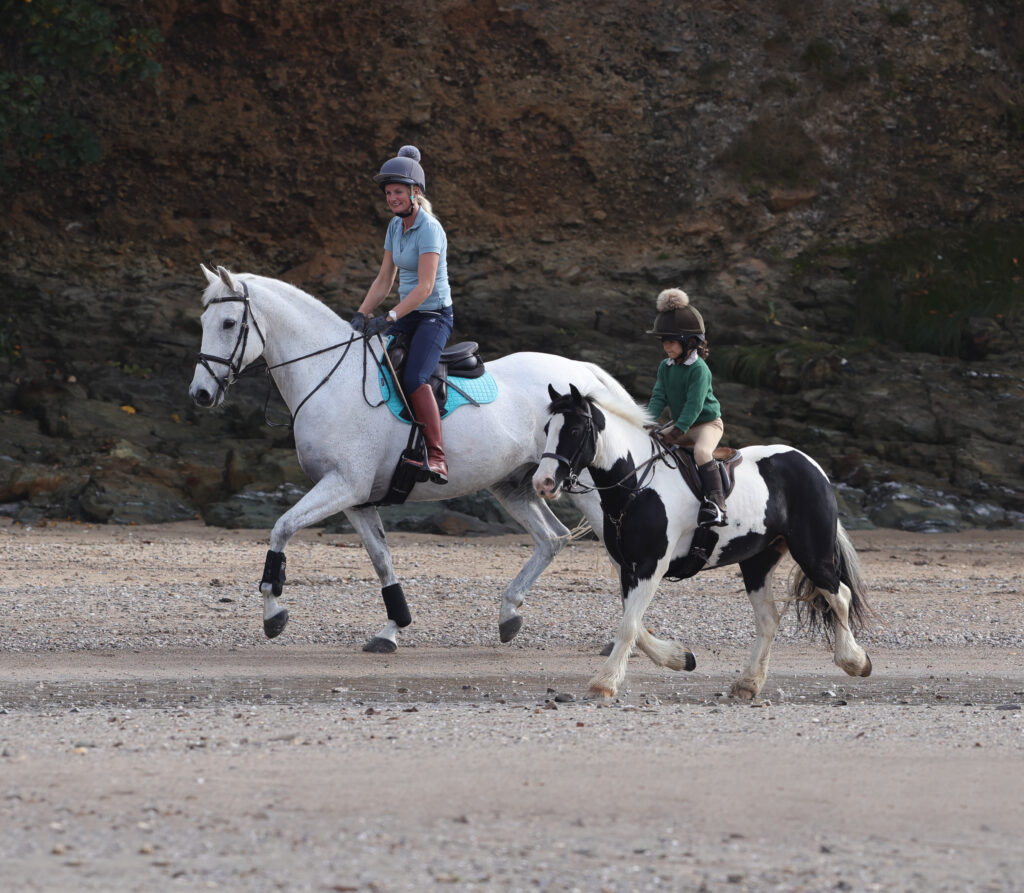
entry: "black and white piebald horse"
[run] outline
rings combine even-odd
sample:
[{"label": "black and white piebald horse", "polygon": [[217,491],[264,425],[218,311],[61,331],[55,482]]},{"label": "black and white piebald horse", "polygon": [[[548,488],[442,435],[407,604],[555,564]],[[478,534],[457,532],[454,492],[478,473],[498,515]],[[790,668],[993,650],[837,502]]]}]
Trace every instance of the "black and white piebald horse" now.
[{"label": "black and white piebald horse", "polygon": [[[788,551],[797,564],[789,596],[809,609],[811,626],[821,626],[834,645],[834,662],[851,676],[870,676],[872,663],[854,637],[854,629],[870,609],[865,601],[856,553],[840,523],[832,485],[819,465],[800,451],[784,445],[751,446],[741,449],[742,460],[734,466],[735,486],[728,498],[728,527],[697,528],[700,501],[683,480],[676,458],[644,429],[652,420],[636,403],[583,395],[573,384],[564,396],[549,385],[551,400],[545,452],[532,481],[538,493],[548,499],[572,490],[581,472],[588,468],[601,498],[605,546],[619,568],[624,612],[610,655],[590,684],[591,693],[614,697],[624,677],[629,656],[642,628],[642,619],[662,577],[684,578],[706,569],[738,564],[754,611],[757,636],[748,665],[732,687],[732,695],[753,699],[764,685],[772,643],[782,616],[771,594],[771,577],[781,557]],[[655,662],[677,669],[694,669],[694,660],[669,659],[672,645],[666,642],[664,654],[642,648]]]}]

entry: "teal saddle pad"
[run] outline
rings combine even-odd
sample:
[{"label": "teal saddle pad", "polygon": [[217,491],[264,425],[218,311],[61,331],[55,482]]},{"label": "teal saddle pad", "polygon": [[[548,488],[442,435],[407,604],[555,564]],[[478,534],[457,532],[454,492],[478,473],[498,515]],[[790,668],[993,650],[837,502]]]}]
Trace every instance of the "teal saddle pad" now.
[{"label": "teal saddle pad", "polygon": [[[490,372],[485,369],[484,374],[476,378],[463,378],[455,376],[448,376],[447,399],[441,413],[442,418],[446,417],[456,409],[473,401],[480,405],[495,401],[498,394],[497,384]],[[381,369],[379,376],[381,396],[389,410],[406,425],[412,423],[401,416],[404,409],[402,399],[394,385],[390,370],[385,367]]]}]

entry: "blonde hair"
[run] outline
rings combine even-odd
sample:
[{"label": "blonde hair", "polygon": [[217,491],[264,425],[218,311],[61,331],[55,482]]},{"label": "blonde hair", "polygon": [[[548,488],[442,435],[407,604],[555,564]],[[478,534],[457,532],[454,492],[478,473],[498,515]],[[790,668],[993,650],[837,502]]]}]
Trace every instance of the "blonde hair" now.
[{"label": "blonde hair", "polygon": [[418,191],[418,187],[411,187],[413,190],[413,195],[418,206],[432,216],[438,219],[433,209],[432,204],[422,193]]}]

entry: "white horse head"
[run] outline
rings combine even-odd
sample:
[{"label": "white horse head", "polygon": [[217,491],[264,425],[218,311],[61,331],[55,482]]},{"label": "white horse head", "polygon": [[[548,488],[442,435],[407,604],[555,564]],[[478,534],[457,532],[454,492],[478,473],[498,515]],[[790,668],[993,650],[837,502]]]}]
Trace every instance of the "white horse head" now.
[{"label": "white horse head", "polygon": [[197,405],[207,407],[218,405],[223,402],[227,388],[244,369],[261,356],[266,345],[266,326],[252,306],[246,278],[233,276],[224,266],[218,266],[216,274],[201,263],[208,285],[203,296],[205,310],[201,318],[203,337],[195,373],[190,388],[190,396]]}]

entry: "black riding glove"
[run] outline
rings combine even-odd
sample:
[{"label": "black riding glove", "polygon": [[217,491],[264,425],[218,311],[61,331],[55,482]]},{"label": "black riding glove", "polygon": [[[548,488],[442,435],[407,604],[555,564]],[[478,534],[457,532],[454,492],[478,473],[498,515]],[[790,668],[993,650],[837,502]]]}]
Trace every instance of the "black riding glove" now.
[{"label": "black riding glove", "polygon": [[373,317],[366,321],[363,332],[366,337],[371,337],[380,333],[387,329],[393,323],[385,316]]},{"label": "black riding glove", "polygon": [[366,323],[366,315],[357,311],[351,320],[350,324],[354,332],[358,333],[363,331]]}]

